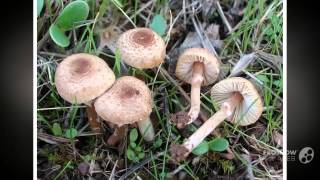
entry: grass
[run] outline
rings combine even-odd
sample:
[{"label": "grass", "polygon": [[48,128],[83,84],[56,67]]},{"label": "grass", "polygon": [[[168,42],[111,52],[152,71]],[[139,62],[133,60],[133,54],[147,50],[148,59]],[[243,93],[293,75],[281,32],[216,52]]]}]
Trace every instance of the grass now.
[{"label": "grass", "polygon": [[[220,25],[220,40],[224,44],[221,49],[214,47],[222,62],[230,68],[224,68],[228,74],[241,55],[261,51],[271,58],[260,56],[253,62],[239,75],[251,80],[259,87],[263,100],[265,109],[262,116],[257,123],[247,127],[241,127],[225,122],[209,137],[220,136],[228,139],[233,156],[230,160],[222,155],[230,153],[208,153],[198,157],[192,155],[185,161],[177,165],[171,163],[168,151],[171,143],[180,143],[199,127],[202,122],[200,117],[194,125],[190,125],[186,130],[180,131],[169,122],[170,114],[180,111],[188,111],[189,104],[185,94],[189,95],[190,86],[182,83],[176,78],[172,69],[178,57],[179,47],[189,32],[196,32],[195,21],[199,25],[205,21],[201,14],[205,7],[199,6],[200,1],[195,1],[191,4],[187,2],[159,0],[150,2],[119,0],[103,0],[103,6],[91,2],[89,18],[68,34],[71,38],[71,45],[64,49],[57,47],[47,34],[50,26],[55,20],[61,10],[69,1],[45,1],[45,6],[38,20],[37,91],[37,127],[39,132],[49,135],[54,144],[38,140],[38,177],[46,179],[66,179],[86,177],[91,176],[97,179],[103,179],[111,177],[129,179],[163,179],[171,177],[187,176],[193,179],[200,179],[208,177],[245,177],[248,171],[252,171],[255,178],[273,178],[282,177],[282,147],[277,144],[274,139],[275,132],[283,134],[283,114],[282,110],[283,80],[282,64],[276,65],[274,57],[282,57],[282,23],[282,1],[249,0],[238,8],[244,13],[240,16],[232,15],[227,9],[233,6],[233,0],[221,1],[220,4],[232,28],[231,33],[226,29],[219,13],[213,9],[206,23],[210,24],[215,23]],[[162,139],[162,144],[155,149],[153,143],[149,144],[143,141],[138,143],[146,154],[139,162],[133,162],[127,159],[124,148],[129,145],[126,137],[119,146],[111,147],[106,145],[105,141],[112,131],[105,122],[103,125],[104,135],[100,137],[92,134],[88,124],[84,105],[72,105],[63,100],[57,92],[54,82],[55,69],[63,58],[71,54],[83,52],[98,55],[105,60],[113,70],[117,77],[127,74],[132,75],[144,80],[153,93],[153,111],[150,117],[155,123],[156,139]],[[155,15],[162,13],[167,21],[167,30],[165,36],[168,44],[166,62],[158,68],[147,70],[141,70],[128,67],[128,73],[124,71],[118,51],[113,52],[107,47],[98,50],[99,32],[110,25],[115,25],[120,32],[131,28],[148,26]],[[218,109],[210,97],[210,87],[201,88],[202,113],[208,117],[214,114]],[[61,143],[58,138],[67,138],[63,135],[56,138],[53,134],[52,129],[54,123],[59,123],[64,133],[70,128],[75,128],[79,134],[74,138],[78,142]],[[83,162],[87,162],[90,168],[86,175],[81,175],[77,170],[78,165]],[[242,154],[250,154],[251,160],[244,159]],[[264,152],[276,152],[276,155],[270,155]],[[234,17],[235,21],[230,20],[230,16]],[[113,171],[116,161],[118,166]],[[203,36],[204,41],[209,36]],[[133,127],[128,126],[129,131]]]}]

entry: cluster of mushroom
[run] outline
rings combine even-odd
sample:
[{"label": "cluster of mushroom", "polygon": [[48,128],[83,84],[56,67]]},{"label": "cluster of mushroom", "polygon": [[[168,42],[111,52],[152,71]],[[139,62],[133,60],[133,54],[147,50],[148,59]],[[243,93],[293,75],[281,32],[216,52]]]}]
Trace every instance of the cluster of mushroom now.
[{"label": "cluster of mushroom", "polygon": [[[144,82],[132,76],[124,76],[116,79],[114,74],[105,61],[96,56],[81,53],[69,56],[60,63],[56,71],[55,79],[58,92],[65,100],[71,103],[85,103],[104,120],[119,127],[137,122],[141,133],[146,141],[152,141],[155,135],[153,126],[149,118],[152,111],[152,96],[150,90]],[[225,119],[242,126],[248,125],[257,121],[262,112],[262,101],[257,91],[249,81],[240,77],[231,77],[217,83],[212,87],[211,92],[212,99],[216,101],[221,109],[210,118],[192,135],[181,145],[172,144],[170,150],[172,158],[177,161],[185,159],[192,150],[198,145]],[[201,86],[207,86],[215,82],[219,74],[219,63],[215,56],[210,53],[207,49],[201,48],[190,48],[181,54],[178,60],[176,70],[176,76],[184,82],[191,84],[191,106],[187,115],[174,121],[178,128],[182,128],[196,120],[199,114],[201,105],[200,94]],[[165,55],[165,43],[161,37],[151,30],[147,28],[136,28],[127,31],[120,36],[117,42],[117,47],[120,52],[122,60],[127,64],[133,67],[141,69],[153,68],[158,66],[164,61]],[[100,132],[100,127],[99,123],[93,119],[89,119],[90,125],[95,132]]]},{"label": "cluster of mushroom", "polygon": [[[214,115],[210,118],[193,134],[181,145],[172,144],[170,150],[172,159],[178,162],[185,159],[193,149],[199,145],[224,119],[226,119],[233,123],[243,126],[250,125],[257,121],[262,113],[263,107],[262,101],[257,91],[251,82],[241,77],[232,77],[223,80],[214,85],[211,90],[211,98],[216,101],[220,108]],[[191,92],[191,107],[187,116],[183,116],[174,119],[173,123],[175,123],[178,128],[182,128],[191,123],[198,117],[200,110],[200,91],[201,85],[208,85],[215,82],[219,73],[219,64],[216,58],[208,50],[200,48],[192,48],[187,50],[179,57],[176,69],[176,74],[178,78],[192,85]]]},{"label": "cluster of mushroom", "polygon": [[[152,98],[150,90],[144,82],[132,76],[124,76],[116,79],[114,74],[105,61],[98,57],[93,55],[83,53],[79,53],[67,57],[58,65],[55,76],[55,84],[58,92],[62,98],[71,103],[75,103],[79,104],[83,103],[88,105],[89,112],[95,112],[104,120],[108,122],[111,126],[116,125],[120,127],[126,124],[131,124],[137,122],[140,131],[146,141],[152,141],[155,135],[153,127],[148,115],[152,112]],[[120,36],[117,45],[123,61],[136,68],[152,68],[157,66],[163,62],[165,54],[165,44],[162,38],[148,28],[135,28],[124,33]],[[97,119],[89,119],[89,123],[93,131],[98,133],[101,132],[101,127]]]}]

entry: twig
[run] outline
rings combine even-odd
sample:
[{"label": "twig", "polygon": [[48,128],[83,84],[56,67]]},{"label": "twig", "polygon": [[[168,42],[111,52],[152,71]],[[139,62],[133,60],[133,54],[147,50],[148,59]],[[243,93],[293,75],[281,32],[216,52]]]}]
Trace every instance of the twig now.
[{"label": "twig", "polygon": [[246,153],[247,154],[242,154],[242,156],[245,160],[247,164],[247,175],[246,177],[250,180],[254,180],[255,178],[253,174],[252,165],[252,164],[249,152],[245,149],[243,147],[243,149]]},{"label": "twig", "polygon": [[113,180],[114,179],[115,171],[115,170],[117,166],[118,160],[116,160],[116,161],[110,175],[109,180]]},{"label": "twig", "polygon": [[[221,18],[223,22],[226,26],[228,30],[229,33],[232,32],[232,28],[230,24],[224,14],[220,4],[218,0],[214,0],[215,5]],[[243,52],[242,52],[239,44],[240,40],[238,39],[236,39],[235,42],[236,45],[240,54],[243,54]]]},{"label": "twig", "polygon": [[54,136],[44,133],[40,133],[42,132],[38,133],[38,139],[39,139],[50,144],[68,143],[73,142],[71,141],[75,142],[79,141],[77,139],[73,139],[73,140],[61,137],[58,137]]},{"label": "twig", "polygon": [[79,108],[85,108],[88,106],[71,106],[69,107],[58,107],[44,108],[37,109],[37,111],[41,111],[56,110],[66,109]]}]

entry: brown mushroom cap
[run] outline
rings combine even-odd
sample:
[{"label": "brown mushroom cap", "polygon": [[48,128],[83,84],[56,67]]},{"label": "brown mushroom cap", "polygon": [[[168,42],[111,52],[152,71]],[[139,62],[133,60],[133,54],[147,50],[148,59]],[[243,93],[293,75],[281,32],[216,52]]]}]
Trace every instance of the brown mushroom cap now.
[{"label": "brown mushroom cap", "polygon": [[74,54],[64,59],[58,66],[56,70],[55,77],[55,84],[58,92],[62,98],[71,103],[76,103],[80,104],[89,102],[102,94],[111,87],[115,80],[115,76],[113,72],[106,63],[105,61],[98,57],[88,54],[82,53]]},{"label": "brown mushroom cap", "polygon": [[130,76],[125,76],[116,80],[113,86],[104,94],[95,101],[94,105],[99,116],[108,121],[121,126],[125,124],[130,124],[138,121],[145,120],[148,118],[152,110],[152,104],[151,93],[149,89],[144,82],[134,77]]},{"label": "brown mushroom cap", "polygon": [[125,63],[133,67],[143,69],[152,68],[157,66],[164,61],[165,55],[165,51],[166,49],[164,40],[156,33],[151,30],[152,29],[146,28],[136,28],[127,31],[122,34],[119,38],[117,42],[117,46],[120,52],[121,56]]},{"label": "brown mushroom cap", "polygon": [[256,89],[253,84],[249,81],[241,77],[232,77],[221,81],[213,86],[211,90],[211,96],[214,101],[220,106],[230,98],[234,93],[238,93],[242,96],[240,104],[236,107],[231,119],[228,120],[241,126],[249,125],[255,123],[261,115],[263,110],[263,103]]},{"label": "brown mushroom cap", "polygon": [[204,80],[202,83],[203,86],[211,84],[216,81],[217,78],[219,74],[219,67],[220,65],[218,61],[215,56],[210,53],[207,49],[201,48],[189,48],[181,54],[178,60],[176,68],[176,76],[180,79],[187,83],[191,84],[193,68],[193,64],[196,62],[202,62],[204,66],[203,70],[203,74]]}]

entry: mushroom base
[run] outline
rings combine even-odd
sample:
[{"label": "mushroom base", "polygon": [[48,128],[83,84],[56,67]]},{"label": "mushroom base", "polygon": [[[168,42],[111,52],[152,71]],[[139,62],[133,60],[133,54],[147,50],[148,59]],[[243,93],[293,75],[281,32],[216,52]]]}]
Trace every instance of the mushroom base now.
[{"label": "mushroom base", "polygon": [[182,145],[172,144],[170,147],[170,152],[172,160],[176,162],[179,162],[183,160],[188,156],[190,152],[191,151],[187,149],[187,148]]},{"label": "mushroom base", "polygon": [[139,130],[143,137],[147,142],[149,142],[153,140],[155,135],[153,126],[151,122],[150,118],[145,119],[147,120],[142,120],[137,122],[139,129]]}]

